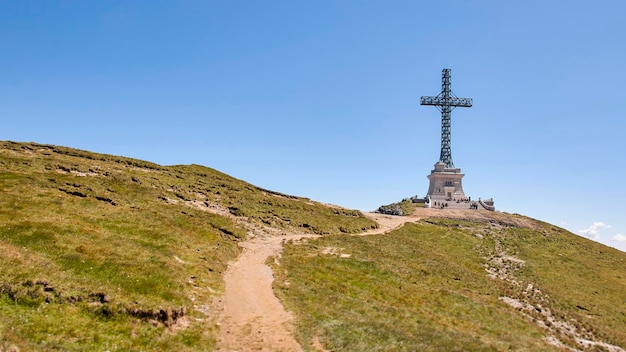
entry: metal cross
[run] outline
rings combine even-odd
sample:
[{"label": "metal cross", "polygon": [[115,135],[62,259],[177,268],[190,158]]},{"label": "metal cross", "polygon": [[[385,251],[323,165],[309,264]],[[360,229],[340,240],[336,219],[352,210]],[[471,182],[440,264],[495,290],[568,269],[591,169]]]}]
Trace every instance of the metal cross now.
[{"label": "metal cross", "polygon": [[472,107],[472,98],[458,98],[451,92],[450,73],[450,69],[442,69],[442,90],[437,97],[427,96],[422,96],[420,99],[420,105],[430,105],[435,106],[441,111],[442,115],[441,144],[440,161],[444,163],[446,168],[454,168],[454,166],[451,155],[451,111],[456,107]]}]

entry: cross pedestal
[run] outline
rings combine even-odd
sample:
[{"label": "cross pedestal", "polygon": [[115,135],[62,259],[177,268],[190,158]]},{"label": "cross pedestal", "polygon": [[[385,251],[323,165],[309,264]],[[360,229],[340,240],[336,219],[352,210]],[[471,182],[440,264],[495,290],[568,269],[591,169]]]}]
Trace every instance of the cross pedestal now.
[{"label": "cross pedestal", "polygon": [[447,168],[443,162],[439,161],[434,166],[434,168],[428,176],[430,183],[427,195],[431,197],[431,201],[444,201],[448,202],[460,200],[465,201],[466,197],[462,185],[463,175],[460,168]]}]

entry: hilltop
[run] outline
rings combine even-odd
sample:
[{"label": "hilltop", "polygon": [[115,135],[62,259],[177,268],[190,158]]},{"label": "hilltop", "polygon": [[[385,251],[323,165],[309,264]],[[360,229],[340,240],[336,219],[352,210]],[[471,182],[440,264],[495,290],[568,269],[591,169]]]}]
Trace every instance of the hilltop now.
[{"label": "hilltop", "polygon": [[[242,350],[326,350],[339,351],[596,350],[623,351],[626,345],[626,254],[567,232],[559,227],[515,214],[472,211],[411,208],[409,217],[367,214],[257,187],[212,169],[197,165],[164,166],[134,159],[34,143],[0,142],[0,350],[229,350],[229,344],[243,343]],[[246,306],[247,321],[235,321],[229,307],[230,283],[250,279],[233,277],[247,270],[264,279],[264,288],[253,285],[247,294],[256,298],[268,293],[286,313],[268,326]],[[275,345],[279,340],[290,344]]]}]

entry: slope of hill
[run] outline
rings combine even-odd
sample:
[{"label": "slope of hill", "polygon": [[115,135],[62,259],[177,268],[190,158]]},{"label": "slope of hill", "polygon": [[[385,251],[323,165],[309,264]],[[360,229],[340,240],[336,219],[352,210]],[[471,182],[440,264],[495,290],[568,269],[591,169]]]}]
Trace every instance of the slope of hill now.
[{"label": "slope of hill", "polygon": [[[626,344],[626,254],[524,216],[490,212],[418,209],[410,217],[391,218],[384,228],[407,221],[415,221],[382,235],[354,236],[379,226],[358,211],[348,210],[259,188],[209,168],[194,165],[165,167],[144,161],[34,143],[0,142],[0,351],[63,350],[215,350],[218,331],[214,299],[223,294],[226,266],[241,253],[241,242],[255,237],[276,246],[267,252],[280,253],[279,238],[299,238],[286,244],[279,257],[268,260],[275,273],[274,291],[294,317],[295,335],[304,350],[362,351],[575,350],[623,351]],[[242,334],[251,333],[252,325],[244,324]]]},{"label": "slope of hill", "polygon": [[286,307],[296,314],[296,336],[305,350],[315,350],[319,344],[332,351],[480,351],[507,350],[531,351],[568,350],[623,351],[626,346],[626,254],[570,233],[557,227],[518,215],[474,211],[419,209],[412,215],[415,222],[381,236],[357,236],[333,235],[285,245],[279,264],[273,266],[276,277],[274,287]]},{"label": "slope of hill", "polygon": [[216,328],[210,301],[223,292],[223,276],[227,263],[241,253],[237,243],[245,238],[269,232],[279,234],[295,230],[315,234],[357,233],[377,226],[375,222],[362,216],[361,212],[325,206],[307,199],[264,190],[211,169],[195,165],[166,167],[138,160],[34,143],[0,142],[0,350],[14,348],[25,350],[210,350],[215,347]]}]

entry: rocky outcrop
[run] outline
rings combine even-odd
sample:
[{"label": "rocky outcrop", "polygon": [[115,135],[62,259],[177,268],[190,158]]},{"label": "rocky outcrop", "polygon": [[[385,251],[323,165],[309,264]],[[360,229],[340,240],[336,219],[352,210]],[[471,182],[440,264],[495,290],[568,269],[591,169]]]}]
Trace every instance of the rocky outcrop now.
[{"label": "rocky outcrop", "polygon": [[393,204],[382,206],[381,206],[374,212],[389,215],[394,215],[401,216],[405,215],[399,203],[393,203]]}]

